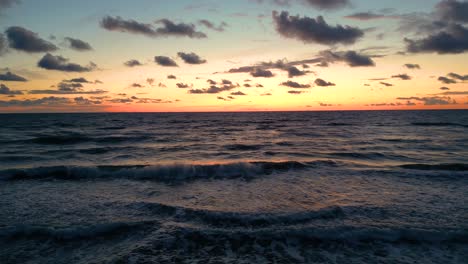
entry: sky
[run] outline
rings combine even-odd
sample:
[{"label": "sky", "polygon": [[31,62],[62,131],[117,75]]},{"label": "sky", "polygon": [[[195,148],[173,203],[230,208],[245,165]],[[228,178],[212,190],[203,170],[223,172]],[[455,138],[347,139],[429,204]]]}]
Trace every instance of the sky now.
[{"label": "sky", "polygon": [[230,1],[148,0],[79,1],[57,0],[0,0],[0,112],[162,112],[213,111],[294,111],[412,109],[468,109],[468,1],[444,0],[245,0]]}]

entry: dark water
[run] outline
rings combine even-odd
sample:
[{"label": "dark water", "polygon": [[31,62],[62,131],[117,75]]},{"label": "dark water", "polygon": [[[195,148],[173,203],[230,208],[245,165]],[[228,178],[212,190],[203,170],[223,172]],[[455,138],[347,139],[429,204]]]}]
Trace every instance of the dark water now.
[{"label": "dark water", "polygon": [[162,262],[241,263],[468,263],[468,111],[376,111],[372,112],[286,112],[264,113],[90,114],[40,114],[0,115],[0,245],[0,263],[158,263]]}]

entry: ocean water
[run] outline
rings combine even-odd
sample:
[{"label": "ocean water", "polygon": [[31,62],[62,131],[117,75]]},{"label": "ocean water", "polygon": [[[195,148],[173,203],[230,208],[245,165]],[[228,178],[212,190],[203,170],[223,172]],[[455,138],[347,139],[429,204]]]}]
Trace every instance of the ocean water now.
[{"label": "ocean water", "polygon": [[17,114],[0,114],[0,263],[468,263],[468,111],[360,111],[353,112],[187,113]]}]

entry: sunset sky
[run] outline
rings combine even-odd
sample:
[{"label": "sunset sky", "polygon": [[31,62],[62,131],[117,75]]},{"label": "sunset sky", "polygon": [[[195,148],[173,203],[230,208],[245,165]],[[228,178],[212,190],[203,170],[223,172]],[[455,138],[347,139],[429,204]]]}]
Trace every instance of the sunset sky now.
[{"label": "sunset sky", "polygon": [[171,111],[237,111],[418,109],[468,109],[468,1],[440,0],[248,0],[227,1],[149,0],[77,1],[55,0],[0,0],[0,112]]}]

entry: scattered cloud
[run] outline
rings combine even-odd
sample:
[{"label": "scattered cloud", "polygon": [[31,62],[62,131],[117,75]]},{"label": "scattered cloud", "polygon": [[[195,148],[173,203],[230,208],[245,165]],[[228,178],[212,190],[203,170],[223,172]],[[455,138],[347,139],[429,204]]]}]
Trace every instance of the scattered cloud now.
[{"label": "scattered cloud", "polygon": [[0,95],[22,95],[23,93],[22,91],[12,90],[10,88],[3,84],[0,84]]},{"label": "scattered cloud", "polygon": [[462,75],[455,73],[451,72],[453,73],[449,73],[448,76],[454,79],[456,79],[462,81],[468,81],[468,75]]},{"label": "scattered cloud", "polygon": [[422,53],[426,52],[428,53],[435,52],[439,54],[457,54],[462,53],[468,51],[468,29],[462,25],[458,24],[451,24],[443,30],[436,33],[433,33],[426,37],[421,39],[413,40],[405,37],[405,41],[407,45],[407,51],[413,53]]},{"label": "scattered cloud", "polygon": [[178,55],[185,63],[190,64],[203,64],[207,62],[205,59],[203,59],[198,55],[192,52],[191,53],[177,52]]},{"label": "scattered cloud", "polygon": [[341,61],[346,63],[351,67],[370,67],[375,66],[375,62],[373,61],[371,57],[363,54],[360,54],[355,51],[334,52],[330,50],[326,50],[319,53],[323,56],[323,60],[328,62],[332,62]]},{"label": "scattered cloud", "polygon": [[49,96],[51,97],[45,97],[38,99],[15,100],[4,101],[0,101],[0,107],[9,107],[18,106],[23,107],[44,106],[59,106],[66,105],[71,103],[71,100],[67,98],[61,97]]},{"label": "scattered cloud", "polygon": [[304,89],[311,88],[311,85],[309,84],[301,84],[297,82],[291,81],[290,80],[285,82],[284,82],[279,85],[284,86],[292,88]]},{"label": "scattered cloud", "polygon": [[264,70],[260,68],[253,68],[250,74],[253,77],[260,77],[269,78],[274,77],[274,75],[271,71],[267,70]]},{"label": "scattered cloud", "polygon": [[8,71],[9,72],[7,72],[3,74],[0,73],[0,81],[25,82],[28,80],[25,78]]},{"label": "scattered cloud", "polygon": [[406,68],[411,69],[421,69],[421,68],[419,64],[414,64],[408,63],[404,65]]},{"label": "scattered cloud", "polygon": [[246,94],[241,91],[236,91],[238,92],[232,92],[231,95],[236,96],[244,96],[248,95]]},{"label": "scattered cloud", "polygon": [[441,76],[437,79],[441,82],[445,84],[453,84],[457,83],[456,80],[451,79],[443,76]]},{"label": "scattered cloud", "polygon": [[397,74],[399,75],[394,75],[390,77],[393,78],[398,78],[402,80],[410,80],[413,78],[407,74]]},{"label": "scattered cloud", "polygon": [[176,79],[178,78],[174,75],[169,75],[168,74],[167,79]]},{"label": "scattered cloud", "polygon": [[306,92],[302,91],[291,90],[287,92],[290,94],[297,95],[298,95]]},{"label": "scattered cloud", "polygon": [[124,63],[125,66],[130,67],[142,66],[143,65],[140,61],[135,59],[130,59],[132,60],[129,60],[125,62]]},{"label": "scattered cloud", "polygon": [[411,101],[409,100],[419,101],[423,103],[425,105],[446,105],[457,104],[457,102],[450,97],[444,96],[434,96],[430,97],[398,97],[397,100],[406,100]]},{"label": "scattered cloud", "polygon": [[88,66],[82,66],[78,64],[74,63],[70,63],[68,62],[69,60],[61,56],[56,56],[52,55],[48,52],[38,63],[38,67],[43,68],[49,70],[55,70],[67,72],[88,72],[93,70],[97,67],[94,63],[90,63],[90,65]]},{"label": "scattered cloud", "polygon": [[273,19],[276,27],[276,31],[283,37],[295,39],[303,41],[305,43],[315,43],[327,45],[344,44],[353,44],[359,39],[364,36],[364,32],[358,28],[347,26],[343,26],[339,25],[335,26],[331,26],[327,24],[322,16],[317,17],[316,19],[307,17],[290,16],[289,13],[284,11],[280,13],[273,11]]},{"label": "scattered cloud", "polygon": [[178,83],[175,85],[179,88],[185,89],[186,88],[190,88],[191,86],[191,85],[183,83]]},{"label": "scattered cloud", "polygon": [[321,87],[334,86],[335,86],[335,84],[331,82],[328,82],[322,79],[318,78],[317,78],[314,83],[316,83],[314,84]]},{"label": "scattered cloud", "polygon": [[53,44],[39,37],[38,34],[22,27],[17,26],[13,26],[8,28],[5,32],[9,43],[9,47],[16,50],[30,53],[47,52],[55,51],[59,48]]},{"label": "scattered cloud", "polygon": [[170,57],[164,56],[155,56],[154,60],[158,65],[166,67],[178,67],[177,63],[172,59]]},{"label": "scattered cloud", "polygon": [[68,37],[65,38],[70,48],[77,51],[89,51],[93,50],[93,49],[90,44],[86,42],[79,39],[72,38]]},{"label": "scattered cloud", "polygon": [[385,86],[388,87],[395,86],[393,84],[386,82],[380,82],[380,84]]},{"label": "scattered cloud", "polygon": [[208,20],[204,19],[198,21],[199,24],[204,26],[209,29],[220,32],[224,32],[226,27],[229,25],[225,22],[224,21],[222,22],[218,25],[216,25],[212,22]]},{"label": "scattered cloud", "polygon": [[387,16],[382,14],[378,14],[371,12],[360,12],[345,16],[345,18],[356,20],[361,20],[363,21],[380,19],[387,18]]}]

